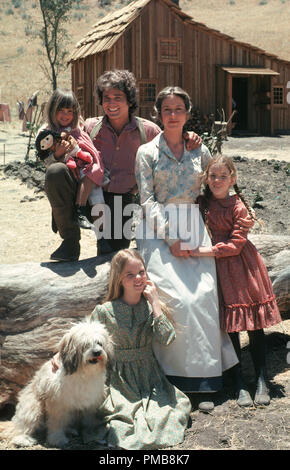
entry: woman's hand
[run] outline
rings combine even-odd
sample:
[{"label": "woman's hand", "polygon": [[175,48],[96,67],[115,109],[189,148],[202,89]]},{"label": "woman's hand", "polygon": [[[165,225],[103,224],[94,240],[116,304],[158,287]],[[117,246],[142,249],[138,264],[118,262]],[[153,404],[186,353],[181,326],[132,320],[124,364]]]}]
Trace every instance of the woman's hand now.
[{"label": "woman's hand", "polygon": [[192,131],[188,131],[183,134],[183,137],[186,142],[186,149],[190,151],[191,150],[193,150],[201,146],[202,142],[202,140],[199,135]]},{"label": "woman's hand", "polygon": [[146,298],[151,305],[153,310],[153,313],[155,317],[159,317],[162,313],[162,311],[156,286],[155,285],[152,280],[147,280],[147,284],[143,292],[144,297]]},{"label": "woman's hand", "polygon": [[190,250],[181,250],[181,242],[182,241],[178,240],[171,246],[170,247],[171,254],[176,257],[180,257],[189,258],[190,256]]}]

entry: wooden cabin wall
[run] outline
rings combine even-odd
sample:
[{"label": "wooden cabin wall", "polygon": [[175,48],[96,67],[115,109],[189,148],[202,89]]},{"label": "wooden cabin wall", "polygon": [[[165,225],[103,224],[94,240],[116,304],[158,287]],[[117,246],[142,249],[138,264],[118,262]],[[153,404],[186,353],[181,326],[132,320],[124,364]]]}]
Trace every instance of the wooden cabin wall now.
[{"label": "wooden cabin wall", "polygon": [[[184,29],[183,22],[175,15],[161,2],[152,2],[144,8],[142,14],[132,24],[124,34],[124,68],[131,70],[135,74],[137,81],[142,80],[157,82],[157,93],[166,86],[173,85],[183,86],[183,42]],[[182,42],[181,45],[182,57],[180,63],[162,63],[158,62],[158,38],[180,38]],[[152,112],[153,102],[146,105],[140,103],[138,114],[149,119]],[[156,28],[156,18],[158,18],[158,28]]]},{"label": "wooden cabin wall", "polygon": [[98,77],[106,71],[116,68],[124,69],[124,38],[122,37],[110,50],[96,55],[89,56],[84,59],[75,61],[72,65],[72,88],[76,94],[80,102],[82,113],[85,118],[92,117],[103,114],[102,108],[98,103],[98,98],[96,92],[96,85]]},{"label": "wooden cabin wall", "polygon": [[[223,101],[225,106],[229,99],[229,80],[227,80],[227,72],[219,71],[218,65],[227,65],[247,67],[266,67],[278,71],[281,75],[272,78],[272,84],[282,84],[285,88],[285,96],[290,90],[286,90],[287,83],[290,79],[290,66],[272,58],[250,47],[241,45],[223,37],[213,31],[207,31],[200,26],[184,22],[165,4],[160,1],[154,1],[145,6],[140,16],[136,18],[120,38],[110,50],[76,61],[72,68],[72,82],[74,91],[83,86],[83,104],[85,117],[103,114],[95,92],[97,78],[105,71],[115,68],[124,68],[132,71],[135,75],[137,80],[148,80],[157,83],[157,93],[167,85],[178,85],[184,88],[192,98],[193,105],[197,107],[205,114],[214,113],[218,119],[217,108]],[[159,38],[179,38],[181,42],[181,63],[158,62],[158,42]],[[272,118],[274,122],[274,130],[285,130],[290,129],[290,106],[287,102],[283,108],[273,107],[272,112]],[[249,81],[249,109],[253,110],[254,102],[254,93],[259,79],[251,77]],[[144,117],[150,118],[153,102],[146,105],[140,105],[137,113]],[[254,130],[259,128],[258,118],[255,112],[251,111],[248,120],[250,128]],[[230,109],[229,105],[226,112],[228,118]]]},{"label": "wooden cabin wall", "polygon": [[[273,85],[284,85],[285,103],[283,107],[273,107],[273,116],[275,127],[276,132],[288,130],[286,131],[290,132],[290,65],[288,64],[277,61],[272,61],[271,69],[278,71],[281,75],[273,77]],[[289,104],[287,101],[287,95],[289,92]],[[286,87],[289,81],[289,88]]]}]

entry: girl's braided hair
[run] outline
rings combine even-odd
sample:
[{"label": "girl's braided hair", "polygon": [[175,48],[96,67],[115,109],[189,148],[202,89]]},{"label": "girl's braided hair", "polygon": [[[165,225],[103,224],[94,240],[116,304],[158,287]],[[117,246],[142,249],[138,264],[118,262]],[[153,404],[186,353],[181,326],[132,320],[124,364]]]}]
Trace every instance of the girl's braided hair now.
[{"label": "girl's braided hair", "polygon": [[[201,213],[206,226],[209,233],[211,235],[208,224],[207,214],[208,212],[209,202],[212,196],[212,193],[209,186],[206,182],[208,178],[209,172],[212,165],[216,164],[225,165],[228,169],[231,176],[237,178],[237,171],[232,159],[220,154],[211,160],[208,165],[206,169],[201,177],[201,181],[205,187],[202,196],[198,201],[200,205]],[[241,200],[244,204],[247,210],[249,215],[252,220],[257,220],[254,212],[251,208],[248,202],[242,193],[236,182],[233,187],[237,195]]]}]

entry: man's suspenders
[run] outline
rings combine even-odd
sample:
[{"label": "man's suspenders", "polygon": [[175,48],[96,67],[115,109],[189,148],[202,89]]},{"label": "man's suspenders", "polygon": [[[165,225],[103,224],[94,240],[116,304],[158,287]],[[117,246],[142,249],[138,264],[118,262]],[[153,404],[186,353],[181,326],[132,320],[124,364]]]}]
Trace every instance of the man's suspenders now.
[{"label": "man's suspenders", "polygon": [[[136,116],[135,115],[136,122],[137,120],[137,125],[140,135],[140,139],[141,145],[145,144],[147,141],[147,139],[143,122],[141,118]],[[92,140],[96,137],[100,130],[102,125],[102,118],[99,119],[99,120],[93,128],[90,134],[90,136]]]}]

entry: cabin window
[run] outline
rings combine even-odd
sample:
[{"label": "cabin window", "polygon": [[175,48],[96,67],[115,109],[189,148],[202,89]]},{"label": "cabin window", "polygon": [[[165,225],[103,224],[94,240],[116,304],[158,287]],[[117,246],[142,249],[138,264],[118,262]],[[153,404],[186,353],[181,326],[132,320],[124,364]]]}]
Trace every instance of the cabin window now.
[{"label": "cabin window", "polygon": [[179,39],[166,39],[160,38],[158,44],[158,58],[160,62],[181,62],[181,40]]},{"label": "cabin window", "polygon": [[284,87],[279,85],[275,86],[274,85],[272,91],[273,99],[273,104],[276,106],[282,106],[285,104],[284,101]]},{"label": "cabin window", "polygon": [[154,103],[156,98],[156,94],[157,82],[149,81],[140,81],[139,84],[139,101],[140,105],[145,105],[149,104],[151,106],[153,102]]}]

